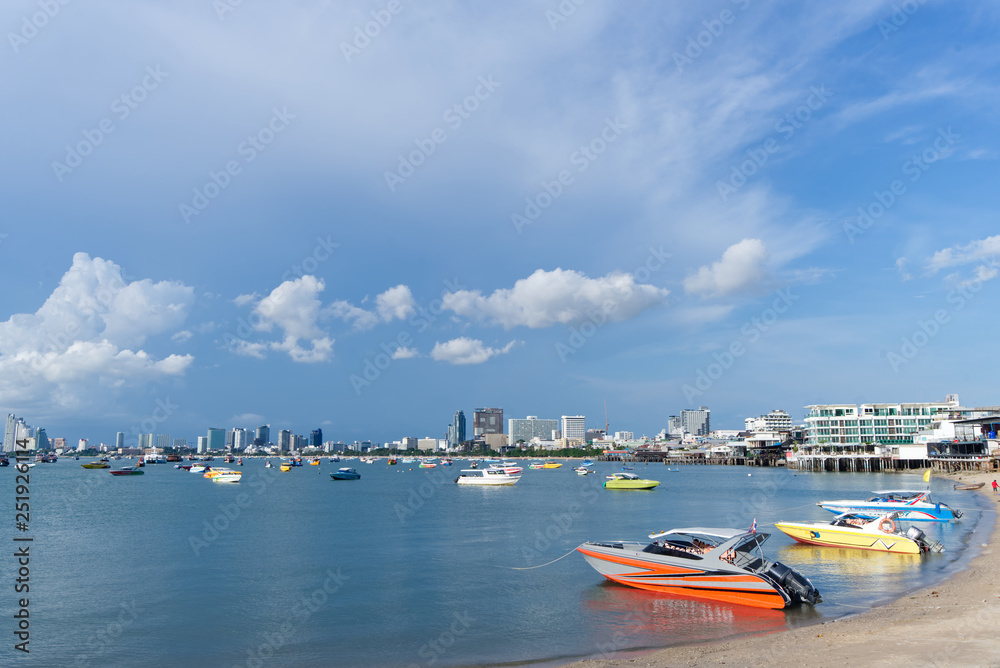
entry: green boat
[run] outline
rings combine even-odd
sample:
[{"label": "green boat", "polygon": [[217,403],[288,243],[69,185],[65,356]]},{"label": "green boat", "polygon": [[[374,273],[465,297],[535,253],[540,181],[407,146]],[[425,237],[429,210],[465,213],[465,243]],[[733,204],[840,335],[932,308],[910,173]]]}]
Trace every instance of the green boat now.
[{"label": "green boat", "polygon": [[105,461],[99,461],[80,465],[86,469],[103,469],[110,468],[110,465]]},{"label": "green boat", "polygon": [[633,490],[643,490],[652,489],[659,485],[659,481],[647,479],[641,479],[636,474],[622,472],[620,473],[615,473],[607,477],[604,487],[608,489]]}]

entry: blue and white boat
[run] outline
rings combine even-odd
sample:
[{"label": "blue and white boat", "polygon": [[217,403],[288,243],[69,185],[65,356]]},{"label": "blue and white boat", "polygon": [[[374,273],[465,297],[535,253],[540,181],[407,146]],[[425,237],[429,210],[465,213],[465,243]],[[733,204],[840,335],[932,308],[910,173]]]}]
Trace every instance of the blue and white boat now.
[{"label": "blue and white boat", "polygon": [[943,503],[933,501],[930,496],[930,492],[926,490],[885,490],[872,492],[873,496],[866,500],[847,500],[821,501],[817,505],[836,514],[851,512],[867,517],[874,518],[893,512],[898,513],[898,519],[909,521],[950,521],[960,519],[963,511],[954,509]]},{"label": "blue and white boat", "polygon": [[335,480],[356,480],[361,478],[360,474],[353,468],[344,467],[339,469],[339,470],[330,474],[331,478]]}]

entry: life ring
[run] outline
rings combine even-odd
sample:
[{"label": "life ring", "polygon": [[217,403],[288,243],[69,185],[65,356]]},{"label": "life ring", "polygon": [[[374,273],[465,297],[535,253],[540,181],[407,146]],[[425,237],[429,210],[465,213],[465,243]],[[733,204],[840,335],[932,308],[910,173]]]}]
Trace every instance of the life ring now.
[{"label": "life ring", "polygon": [[893,520],[889,518],[883,518],[879,524],[879,528],[882,532],[887,533],[894,533],[896,528],[895,524]]}]

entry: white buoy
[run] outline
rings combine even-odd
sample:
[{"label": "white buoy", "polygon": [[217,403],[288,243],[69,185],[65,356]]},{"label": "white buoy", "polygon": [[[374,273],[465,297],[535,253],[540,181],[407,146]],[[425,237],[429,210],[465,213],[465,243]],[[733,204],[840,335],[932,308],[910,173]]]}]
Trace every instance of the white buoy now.
[{"label": "white buoy", "polygon": [[750,477],[753,475],[750,473],[748,473],[748,477]]}]

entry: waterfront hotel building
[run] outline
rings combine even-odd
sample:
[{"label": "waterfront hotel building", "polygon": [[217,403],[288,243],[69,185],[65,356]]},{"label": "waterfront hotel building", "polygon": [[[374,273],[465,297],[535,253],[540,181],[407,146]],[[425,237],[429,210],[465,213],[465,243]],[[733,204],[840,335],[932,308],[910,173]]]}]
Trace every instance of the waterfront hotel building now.
[{"label": "waterfront hotel building", "polygon": [[810,405],[806,407],[809,411],[805,420],[804,447],[808,449],[821,449],[825,447],[841,448],[869,444],[896,445],[912,444],[914,433],[931,428],[932,422],[960,410],[957,395],[949,395],[944,402],[845,404]]}]

